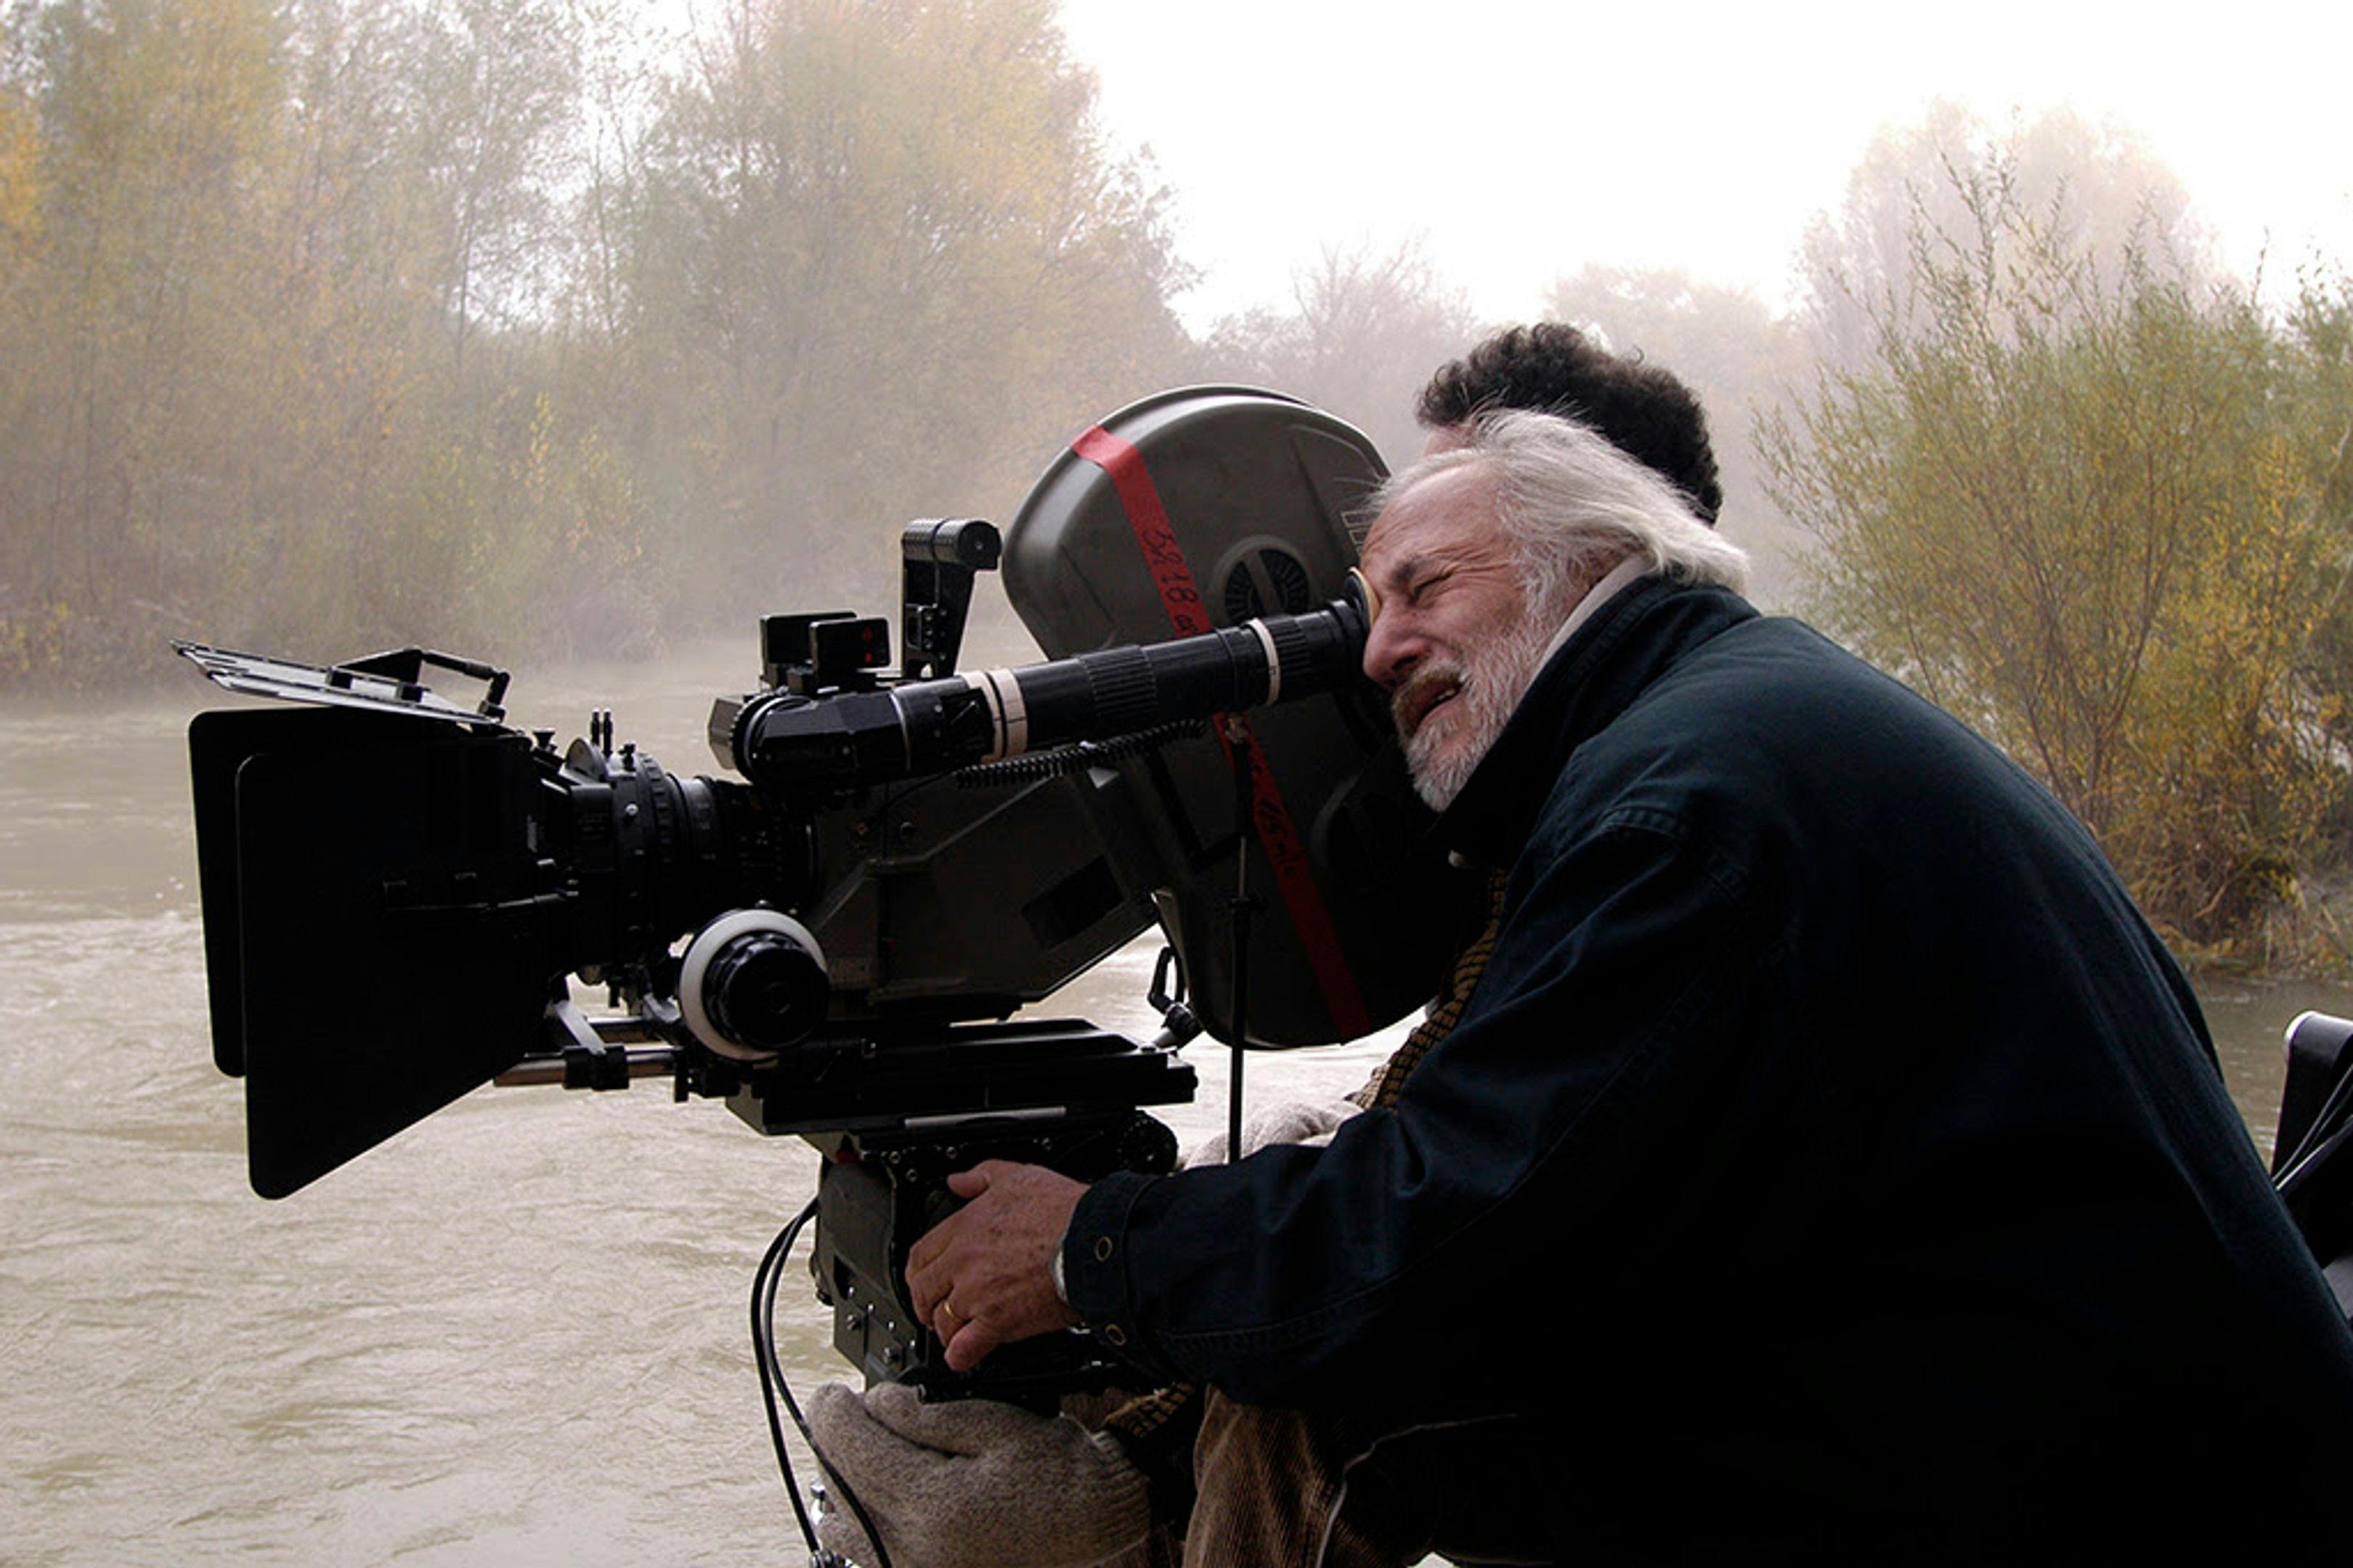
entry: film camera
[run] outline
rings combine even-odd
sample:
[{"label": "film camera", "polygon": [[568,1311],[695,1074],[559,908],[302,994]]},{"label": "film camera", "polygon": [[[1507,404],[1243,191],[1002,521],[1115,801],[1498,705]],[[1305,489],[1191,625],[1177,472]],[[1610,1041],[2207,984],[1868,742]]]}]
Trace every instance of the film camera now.
[{"label": "film camera", "polygon": [[[1201,387],[1146,399],[1091,429],[1049,468],[1004,535],[979,521],[922,521],[904,530],[901,660],[890,669],[888,623],[839,612],[773,616],[763,625],[761,688],[714,702],[709,738],[727,777],[681,776],[614,737],[608,714],[566,748],[504,723],[504,673],[415,648],[329,668],[181,646],[221,686],[301,705],[204,712],[190,733],[215,1061],[247,1084],[250,1178],[264,1197],[283,1197],[490,1080],[607,1089],[666,1075],[677,1098],[719,1098],[760,1132],[799,1134],[823,1151],[814,1268],[841,1351],[872,1380],[908,1380],[934,1396],[1039,1397],[1107,1380],[1113,1370],[1082,1334],[1008,1345],[968,1374],[951,1373],[903,1295],[906,1249],[951,1205],[944,1176],[985,1157],[1021,1158],[1088,1180],[1115,1168],[1166,1169],[1175,1140],[1144,1108],[1189,1099],[1195,1077],[1174,1049],[1198,1026],[1231,1045],[1282,1047],[1345,1038],[1397,1018],[1435,989],[1444,921],[1415,917],[1449,896],[1377,694],[1358,678],[1364,610],[1345,593],[1354,552],[1342,521],[1382,475],[1369,443],[1332,416],[1266,392]],[[1154,1043],[1025,1012],[1157,921],[1191,994]],[[1001,564],[1008,597],[1050,658],[1021,668],[957,673],[958,647],[976,578]],[[417,983],[369,1012],[349,1007],[344,979],[357,963]],[[470,708],[430,689],[433,670],[485,683]],[[1243,874],[1266,893],[1238,942]],[[575,1002],[571,976],[607,992],[599,1016]]]}]

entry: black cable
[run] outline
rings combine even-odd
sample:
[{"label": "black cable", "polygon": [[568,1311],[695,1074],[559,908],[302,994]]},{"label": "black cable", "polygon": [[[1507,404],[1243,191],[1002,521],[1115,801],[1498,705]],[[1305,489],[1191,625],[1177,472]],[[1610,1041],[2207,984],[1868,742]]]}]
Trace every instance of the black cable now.
[{"label": "black cable", "polygon": [[784,1264],[802,1228],[818,1214],[818,1201],[814,1198],[780,1230],[756,1269],[752,1289],[751,1323],[755,1358],[772,1442],[796,1518],[815,1563],[839,1563],[821,1547],[797,1486],[776,1409],[779,1396],[816,1460],[872,1543],[877,1561],[870,1568],[892,1568],[879,1529],[846,1481],[825,1460],[786,1379],[776,1352],[774,1325],[775,1297]]},{"label": "black cable", "polygon": [[[814,1530],[794,1476],[776,1407],[777,1393],[784,1388],[781,1368],[775,1352],[773,1314],[775,1283],[784,1259],[801,1229],[818,1210],[815,1199],[779,1231],[754,1274],[751,1307],[754,1344],[768,1424],[780,1468],[798,1525],[813,1553],[819,1550]],[[784,1390],[788,1404],[789,1390]]]},{"label": "black cable", "polygon": [[2284,1194],[2301,1183],[2305,1167],[2332,1142],[2335,1130],[2347,1120],[2349,1101],[2353,1101],[2353,1054],[2348,1054],[2331,1064],[2335,1075],[2322,1103],[2290,1152],[2277,1162],[2279,1173],[2274,1186]]},{"label": "black cable", "polygon": [[1252,906],[1249,878],[1252,836],[1248,826],[1252,820],[1253,792],[1250,764],[1254,738],[1237,724],[1231,736],[1229,760],[1233,780],[1237,859],[1235,891],[1230,903],[1231,971],[1230,1024],[1231,1035],[1227,1162],[1237,1164],[1243,1157],[1244,1065],[1247,1055],[1249,933]]},{"label": "black cable", "polygon": [[2348,1098],[2353,1097],[2353,1076],[2340,1081],[2321,1110],[2273,1184],[2283,1199],[2296,1196],[2308,1179],[2317,1174],[2334,1152],[2353,1139],[2353,1125],[2344,1121]]}]

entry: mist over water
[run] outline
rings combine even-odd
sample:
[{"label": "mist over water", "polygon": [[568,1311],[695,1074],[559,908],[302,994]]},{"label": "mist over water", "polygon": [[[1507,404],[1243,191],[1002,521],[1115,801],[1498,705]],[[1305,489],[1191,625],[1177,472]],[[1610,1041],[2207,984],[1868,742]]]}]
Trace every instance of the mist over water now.
[{"label": "mist over water", "polygon": [[[541,1089],[480,1091],[282,1203],[259,1201],[246,1184],[241,1090],[211,1067],[186,784],[185,722],[214,695],[192,678],[185,699],[116,709],[0,710],[0,1361],[9,1368],[0,1440],[0,1538],[10,1563],[681,1564],[748,1556],[796,1561],[799,1544],[771,1460],[748,1344],[745,1305],[753,1269],[775,1230],[812,1192],[816,1157],[796,1140],[763,1141],[714,1103],[671,1104],[659,1081],[607,1096]],[[616,708],[619,731],[678,772],[711,769],[702,728],[712,695],[741,686],[753,660],[732,642],[638,667],[577,668],[517,678],[512,719],[575,734],[592,704]],[[2353,1010],[2344,987],[2221,984],[2206,993],[2233,1093],[2267,1151],[2279,1089],[2278,1030],[2305,1006]],[[1250,1061],[1251,1100],[1353,1089],[1402,1031],[1370,1042]],[[1137,1037],[1155,1024],[1143,999],[1155,943],[1144,941],[1084,977],[1052,1006]],[[846,1375],[797,1260],[779,1293],[780,1351],[797,1390]],[[1206,1042],[1187,1053],[1204,1080],[1198,1100],[1166,1114],[1187,1142],[1222,1123],[1227,1053]],[[357,1012],[434,977],[370,972],[354,963],[347,1005]]]}]

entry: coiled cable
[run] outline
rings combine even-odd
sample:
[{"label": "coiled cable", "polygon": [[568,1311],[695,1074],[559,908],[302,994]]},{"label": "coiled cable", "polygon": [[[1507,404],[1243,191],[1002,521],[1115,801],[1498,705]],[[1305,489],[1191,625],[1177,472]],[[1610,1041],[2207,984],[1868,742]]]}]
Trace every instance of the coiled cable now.
[{"label": "coiled cable", "polygon": [[1203,720],[1175,721],[1098,742],[1082,741],[1068,746],[964,767],[951,775],[962,788],[991,787],[1070,774],[1085,768],[1122,762],[1175,741],[1200,736],[1207,726]]}]

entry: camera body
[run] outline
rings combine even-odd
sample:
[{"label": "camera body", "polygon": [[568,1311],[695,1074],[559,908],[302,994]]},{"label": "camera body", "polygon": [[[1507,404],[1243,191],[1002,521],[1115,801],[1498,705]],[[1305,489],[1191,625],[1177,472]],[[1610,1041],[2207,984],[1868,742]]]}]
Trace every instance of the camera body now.
[{"label": "camera body", "polygon": [[[1088,1180],[1116,1168],[1166,1170],[1174,1142],[1143,1110],[1190,1098],[1194,1074],[1175,1054],[1188,1023],[1147,1044],[1025,1011],[1158,921],[1203,1026],[1228,1044],[1278,1047],[1351,1037],[1428,1000],[1444,960],[1428,909],[1459,895],[1427,837],[1377,696],[1356,673],[1365,630],[1345,519],[1381,476],[1369,444],[1331,416],[1269,393],[1202,387],[1146,399],[1092,429],[1047,472],[1003,539],[977,520],[925,520],[902,530],[902,660],[891,668],[889,623],[830,610],[772,616],[762,626],[762,689],[715,700],[708,732],[726,776],[681,776],[614,736],[608,714],[566,748],[504,723],[502,672],[414,648],[328,668],[182,645],[218,684],[300,705],[200,714],[190,731],[216,1064],[247,1081],[251,1178],[263,1196],[282,1197],[489,1080],[606,1089],[667,1075],[676,1099],[720,1098],[759,1131],[802,1135],[830,1155],[820,1187],[818,1290],[836,1309],[836,1344],[871,1378],[913,1380],[933,1393],[1038,1397],[1108,1375],[1089,1343],[1007,1348],[968,1377],[950,1377],[903,1296],[905,1248],[945,1210],[944,1175],[985,1157],[1026,1158]],[[975,582],[1003,561],[1009,595],[1050,658],[1017,668],[958,674],[958,644]],[[1233,892],[1247,868],[1265,906],[1250,919],[1248,1025],[1238,1028]],[[354,970],[406,978],[391,1005],[349,1006]],[[485,683],[470,708],[430,689],[432,669]],[[602,1016],[575,997],[574,979],[605,990]]]}]

